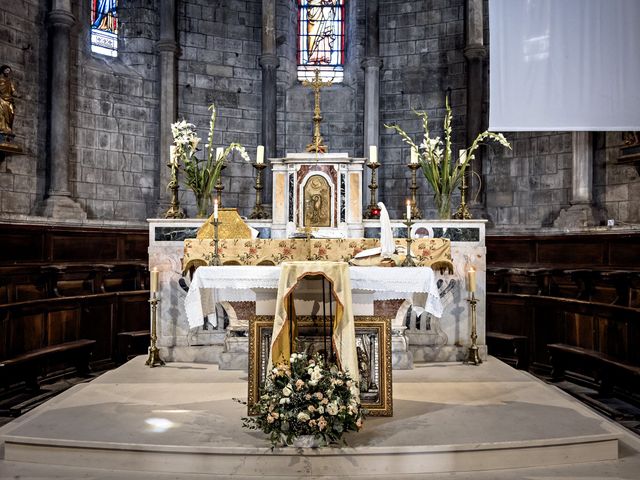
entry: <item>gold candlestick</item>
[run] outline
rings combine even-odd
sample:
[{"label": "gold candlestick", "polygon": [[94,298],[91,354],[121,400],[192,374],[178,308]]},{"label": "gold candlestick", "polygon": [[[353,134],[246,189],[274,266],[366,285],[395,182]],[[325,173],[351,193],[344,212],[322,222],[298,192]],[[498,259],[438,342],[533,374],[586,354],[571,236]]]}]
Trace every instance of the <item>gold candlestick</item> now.
[{"label": "gold candlestick", "polygon": [[366,164],[371,170],[371,182],[368,187],[370,190],[370,202],[364,215],[364,218],[368,219],[372,219],[379,218],[380,214],[380,209],[377,204],[377,191],[378,187],[376,169],[379,168],[380,164],[376,162],[370,162]]},{"label": "gold candlestick", "polygon": [[221,266],[221,260],[219,254],[219,248],[218,244],[219,242],[218,227],[221,222],[215,217],[213,221],[214,229],[214,252],[212,258],[209,263],[209,266]]},{"label": "gold candlestick", "polygon": [[414,260],[413,261],[413,256],[411,250],[412,239],[411,236],[411,226],[415,223],[410,220],[412,219],[408,219],[403,222],[407,227],[407,253],[405,259],[400,266],[405,267],[413,267],[417,266]]},{"label": "gold candlestick", "polygon": [[468,350],[468,353],[466,363],[477,365],[481,364],[482,362],[479,355],[479,348],[476,343],[477,339],[477,317],[476,308],[477,300],[475,296],[474,292],[471,292],[471,296],[468,300],[471,307],[471,345]]},{"label": "gold candlestick", "polygon": [[262,219],[269,218],[262,204],[261,193],[263,189],[262,180],[262,170],[266,168],[267,165],[264,163],[254,163],[253,166],[256,170],[256,180],[254,188],[256,190],[256,194],[255,205],[253,210],[249,217],[251,219]]},{"label": "gold candlestick", "polygon": [[179,188],[178,179],[178,170],[179,166],[177,161],[166,164],[171,170],[171,178],[167,188],[171,191],[171,202],[170,206],[165,215],[165,218],[184,218],[185,214],[180,206],[178,192]]},{"label": "gold candlestick", "polygon": [[468,209],[466,203],[466,192],[467,188],[466,181],[466,173],[462,177],[461,184],[459,188],[461,193],[461,202],[458,208],[454,214],[453,214],[452,218],[457,219],[470,219],[472,218],[471,214]]},{"label": "gold candlestick", "polygon": [[157,308],[159,301],[156,291],[152,291],[149,301],[151,308],[151,321],[150,344],[148,358],[144,364],[150,367],[164,366],[165,362],[160,357],[157,345]]},{"label": "gold candlestick", "polygon": [[422,219],[422,214],[420,210],[417,205],[417,188],[418,190],[417,181],[417,171],[420,167],[420,163],[410,163],[406,166],[411,170],[411,184],[410,188],[411,192],[411,217],[417,219]]},{"label": "gold candlestick", "polygon": [[[221,198],[222,190],[224,190],[224,187],[222,183],[222,171],[226,168],[226,164],[224,162],[221,167],[220,173],[214,188],[216,190],[216,194],[219,208],[222,208],[222,203]],[[219,160],[217,161],[221,161],[223,160]]]}]

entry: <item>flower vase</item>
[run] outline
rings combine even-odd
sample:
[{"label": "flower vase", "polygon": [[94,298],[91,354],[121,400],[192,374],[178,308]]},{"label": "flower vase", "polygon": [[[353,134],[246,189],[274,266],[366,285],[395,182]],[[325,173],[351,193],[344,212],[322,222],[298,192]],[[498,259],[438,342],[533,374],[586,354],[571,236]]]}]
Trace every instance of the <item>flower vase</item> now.
[{"label": "flower vase", "polygon": [[196,213],[197,218],[207,218],[210,214],[212,202],[212,195],[203,195],[201,196],[196,196],[197,215]]},{"label": "flower vase", "polygon": [[298,448],[318,448],[320,445],[320,439],[313,435],[301,435],[293,439],[292,446]]},{"label": "flower vase", "polygon": [[451,219],[451,193],[442,193],[434,196],[437,213],[439,219]]}]

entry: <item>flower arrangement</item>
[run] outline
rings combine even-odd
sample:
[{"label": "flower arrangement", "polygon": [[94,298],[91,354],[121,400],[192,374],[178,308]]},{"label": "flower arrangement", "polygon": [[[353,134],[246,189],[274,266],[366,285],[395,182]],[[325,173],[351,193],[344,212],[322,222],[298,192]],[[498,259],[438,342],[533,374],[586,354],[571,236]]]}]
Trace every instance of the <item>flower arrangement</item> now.
[{"label": "flower arrangement", "polygon": [[359,431],[363,426],[363,420],[368,412],[360,405],[358,384],[346,373],[340,372],[336,365],[327,365],[319,354],[309,359],[305,353],[292,353],[289,365],[278,365],[270,372],[262,389],[258,402],[253,405],[250,413],[256,416],[243,418],[243,427],[253,430],[261,430],[269,436],[273,448],[278,445],[293,445],[298,437],[313,436],[321,446],[339,442],[346,431]]},{"label": "flower arrangement", "polygon": [[197,135],[194,125],[183,120],[172,124],[171,128],[174,141],[171,158],[172,166],[182,163],[185,176],[185,185],[193,191],[196,198],[199,218],[207,215],[210,201],[212,197],[214,187],[219,178],[226,159],[230,152],[234,150],[238,152],[245,161],[250,162],[248,154],[243,146],[238,143],[232,143],[220,153],[214,155],[213,139],[216,116],[216,109],[213,103],[209,108],[211,114],[209,127],[208,142],[205,146],[206,150],[205,160],[199,160],[196,155],[201,140]]},{"label": "flower arrangement", "polygon": [[453,162],[451,134],[452,112],[447,96],[446,101],[446,112],[444,120],[444,143],[440,137],[431,138],[428,125],[428,114],[423,111],[414,112],[421,119],[424,132],[422,142],[417,146],[409,135],[397,125],[385,125],[385,127],[395,130],[402,138],[402,140],[418,153],[418,159],[423,173],[427,181],[432,187],[439,218],[450,218],[450,201],[451,195],[460,184],[470,162],[474,159],[477,148],[487,140],[493,140],[508,148],[512,147],[502,134],[485,131],[477,135],[471,146],[462,153],[458,162]]}]

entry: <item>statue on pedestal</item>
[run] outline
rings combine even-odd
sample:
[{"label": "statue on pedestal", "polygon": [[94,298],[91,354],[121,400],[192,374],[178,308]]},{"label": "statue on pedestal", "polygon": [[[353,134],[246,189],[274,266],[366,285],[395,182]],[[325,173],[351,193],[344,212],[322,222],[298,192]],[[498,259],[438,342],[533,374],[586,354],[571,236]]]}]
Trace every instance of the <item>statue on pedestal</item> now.
[{"label": "statue on pedestal", "polygon": [[13,126],[15,115],[14,99],[19,97],[10,76],[12,69],[7,65],[0,66],[0,150],[19,154],[22,150],[19,146],[14,144],[13,140],[15,136],[13,132]]}]

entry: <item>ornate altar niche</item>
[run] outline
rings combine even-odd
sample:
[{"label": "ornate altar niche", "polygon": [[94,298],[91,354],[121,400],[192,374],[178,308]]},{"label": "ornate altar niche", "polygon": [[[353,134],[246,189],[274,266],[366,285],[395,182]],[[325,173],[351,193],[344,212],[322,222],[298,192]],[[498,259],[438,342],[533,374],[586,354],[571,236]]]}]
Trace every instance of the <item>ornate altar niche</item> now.
[{"label": "ornate altar niche", "polygon": [[309,227],[327,236],[356,238],[363,237],[364,231],[362,220],[362,183],[364,158],[351,158],[345,153],[295,153],[282,158],[270,159],[273,173],[273,221],[271,234],[272,238],[286,238],[291,229],[302,229]]}]

